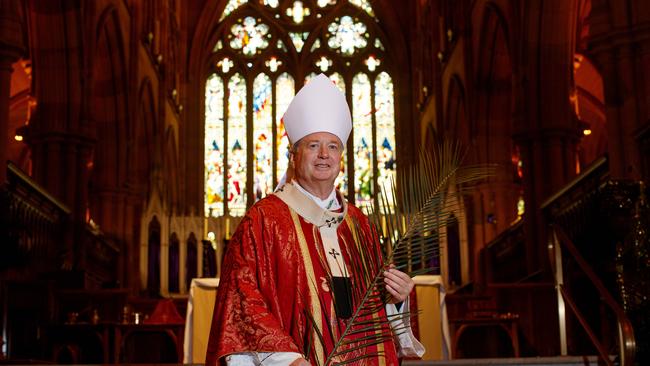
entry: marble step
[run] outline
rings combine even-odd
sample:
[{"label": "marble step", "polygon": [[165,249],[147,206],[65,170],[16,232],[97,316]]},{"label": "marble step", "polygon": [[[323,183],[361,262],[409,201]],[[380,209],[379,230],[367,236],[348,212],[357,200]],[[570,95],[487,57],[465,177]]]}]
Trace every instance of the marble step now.
[{"label": "marble step", "polygon": [[479,366],[483,365],[496,366],[512,366],[516,365],[535,366],[575,366],[598,365],[598,356],[557,356],[555,357],[535,357],[513,358],[491,358],[469,359],[446,360],[440,361],[404,361],[401,366]]}]

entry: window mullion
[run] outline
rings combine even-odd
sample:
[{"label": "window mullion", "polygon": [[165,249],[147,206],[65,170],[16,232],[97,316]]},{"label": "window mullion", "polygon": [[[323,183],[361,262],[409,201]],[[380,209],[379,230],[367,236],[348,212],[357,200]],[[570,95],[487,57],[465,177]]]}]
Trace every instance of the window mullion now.
[{"label": "window mullion", "polygon": [[376,113],[377,109],[375,99],[375,78],[370,79],[370,84],[371,96],[370,94],[372,112],[371,115],[372,144],[372,184],[373,190],[371,194],[374,198],[375,212],[379,212],[379,199],[378,195],[380,194],[379,190],[378,177],[378,160],[377,155],[378,151],[377,144],[376,117]]},{"label": "window mullion", "polygon": [[[347,145],[347,162],[348,182],[347,186],[348,190],[348,201],[354,205],[356,200],[355,193],[355,173],[354,169],[355,165],[354,142],[354,128],[352,128],[351,132],[348,138]],[[348,105],[350,109],[351,116],[354,116],[354,106],[352,102],[352,83],[349,75],[344,77],[345,82],[346,86],[346,97]],[[354,125],[354,120],[352,122]]]},{"label": "window mullion", "polygon": [[223,110],[224,136],[223,157],[224,161],[223,166],[223,192],[224,215],[229,217],[228,198],[228,183],[227,174],[229,167],[228,163],[229,155],[229,141],[228,137],[229,123],[229,107],[230,91],[229,87],[230,78],[223,78],[222,80],[224,87],[223,86],[224,93]]},{"label": "window mullion", "polygon": [[254,138],[253,127],[254,129],[253,120],[253,86],[254,74],[248,74],[246,81],[246,150],[246,204],[247,210],[255,202],[254,189],[254,152],[254,146],[253,142]]},{"label": "window mullion", "polygon": [[277,76],[272,81],[271,85],[272,91],[271,97],[272,105],[271,103],[272,111],[272,136],[271,134],[272,142],[272,182],[274,189],[278,184],[278,176],[277,172],[279,156],[278,154],[277,137],[277,132],[276,128],[277,124],[276,120],[277,118],[277,107],[276,92],[276,88]]}]

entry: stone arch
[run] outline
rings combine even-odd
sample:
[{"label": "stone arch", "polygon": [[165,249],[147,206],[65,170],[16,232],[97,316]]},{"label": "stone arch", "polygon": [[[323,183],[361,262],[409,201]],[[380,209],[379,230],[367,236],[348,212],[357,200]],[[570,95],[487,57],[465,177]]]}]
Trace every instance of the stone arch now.
[{"label": "stone arch", "polygon": [[164,159],[165,193],[166,201],[170,206],[171,212],[178,212],[179,196],[179,163],[177,135],[173,126],[168,126],[165,134],[164,143]]},{"label": "stone arch", "polygon": [[460,141],[465,146],[469,146],[470,140],[468,125],[467,109],[465,91],[461,78],[457,75],[453,75],[450,80],[449,86],[447,92],[447,96],[445,112],[444,126],[442,130],[452,138]]},{"label": "stone arch", "polygon": [[156,159],[156,154],[159,137],[156,100],[151,81],[148,77],[142,80],[137,101],[136,122],[134,126],[133,140],[134,146],[130,160],[133,162],[129,176],[129,179],[136,193],[144,198],[147,193],[151,191],[150,187],[151,183],[151,176]]},{"label": "stone arch", "polygon": [[95,145],[93,167],[90,179],[91,196],[90,207],[92,217],[108,232],[120,235],[124,229],[115,217],[122,214],[124,200],[119,194],[128,178],[129,163],[127,147],[130,134],[129,129],[128,97],[127,93],[128,75],[126,64],[126,51],[118,11],[113,6],[109,6],[101,13],[96,27],[94,49],[90,73],[90,90],[88,105],[90,118],[94,125],[97,136],[101,136]]},{"label": "stone arch", "polygon": [[512,61],[507,24],[501,11],[494,3],[488,3],[484,9],[479,34],[479,40],[475,67],[476,73],[475,85],[477,93],[476,122],[471,128],[471,135],[477,137],[478,149],[478,154],[485,157],[488,161],[492,160],[490,148],[492,140],[501,136],[509,139],[512,134]]},{"label": "stone arch", "polygon": [[513,157],[517,150],[512,137],[514,133],[513,122],[513,72],[511,46],[508,24],[502,10],[495,3],[487,3],[483,10],[479,30],[479,38],[475,69],[476,102],[475,111],[476,122],[471,128],[471,133],[476,143],[473,157],[476,162],[493,164],[497,166],[496,174],[479,189],[483,210],[480,221],[484,235],[483,242],[489,242],[493,237],[511,224],[517,217],[516,204],[523,188],[514,182],[512,172]]},{"label": "stone arch", "polygon": [[[185,110],[188,124],[183,137],[184,145],[188,147],[186,152],[191,160],[203,160],[203,146],[193,142],[203,141],[204,125],[200,122],[204,121],[204,103],[202,103],[205,91],[205,83],[212,61],[211,52],[218,39],[221,25],[219,19],[228,0],[206,2],[197,24],[196,30],[190,44],[187,73],[190,87],[187,92],[189,102]],[[386,41],[385,48],[391,50],[390,55],[395,66],[391,72],[394,85],[395,101],[395,123],[399,160],[407,163],[414,159],[416,142],[420,136],[412,133],[409,123],[412,111],[408,107],[411,103],[410,77],[408,69],[399,66],[409,63],[409,52],[406,48],[407,40],[398,21],[395,17],[395,6],[390,1],[382,0],[374,4],[375,15],[379,22],[379,27],[385,36]],[[189,206],[202,207],[204,198],[203,165],[190,165],[185,173],[187,185],[187,194],[186,201]],[[402,130],[410,132],[402,134]]]}]

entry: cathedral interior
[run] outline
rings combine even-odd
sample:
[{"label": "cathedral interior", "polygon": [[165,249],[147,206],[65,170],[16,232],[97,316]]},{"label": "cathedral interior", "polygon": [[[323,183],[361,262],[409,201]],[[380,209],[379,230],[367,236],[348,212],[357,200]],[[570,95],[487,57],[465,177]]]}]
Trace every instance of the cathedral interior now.
[{"label": "cathedral interior", "polygon": [[[0,0],[0,160],[7,163],[0,173],[0,363],[182,363],[182,332],[193,278],[218,277],[225,246],[247,208],[273,191],[287,167],[287,139],[281,117],[294,94],[312,77],[323,72],[344,92],[352,111],[353,127],[337,186],[356,206],[373,205],[382,186],[441,140],[456,140],[466,149],[464,164],[492,165],[494,173],[468,190],[445,216],[434,271],[445,288],[453,358],[497,358],[595,355],[621,365],[650,360],[650,206],[646,184],[650,175],[650,1],[639,0]],[[138,332],[148,321],[156,325]]]}]

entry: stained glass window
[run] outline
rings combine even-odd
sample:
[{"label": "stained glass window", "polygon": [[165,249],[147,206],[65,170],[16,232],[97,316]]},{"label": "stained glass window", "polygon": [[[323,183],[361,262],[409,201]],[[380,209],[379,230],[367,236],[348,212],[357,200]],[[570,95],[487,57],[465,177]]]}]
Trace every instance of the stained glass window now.
[{"label": "stained glass window", "polygon": [[[390,187],[390,179],[395,179],[396,167],[395,160],[394,107],[393,100],[394,102],[393,84],[391,78],[386,72],[382,72],[377,77],[375,81],[375,109],[376,131],[376,139],[375,143],[377,155],[377,176],[378,187],[382,189],[386,187],[385,191],[388,195],[391,192]],[[392,202],[391,196],[388,202]]]},{"label": "stained glass window", "polygon": [[373,157],[372,124],[371,85],[367,74],[358,74],[353,78],[352,89],[352,104],[354,127],[354,168],[355,198],[358,205],[362,207],[371,202],[373,190]]},{"label": "stained glass window", "polygon": [[301,24],[305,17],[310,16],[310,9],[304,6],[302,1],[294,1],[292,7],[287,8],[286,12],[287,16],[291,17],[296,24]]},{"label": "stained glass window", "polygon": [[364,62],[370,72],[375,71],[377,67],[381,64],[381,61],[373,56],[374,55],[370,55]]},{"label": "stained glass window", "polygon": [[307,38],[309,34],[308,32],[299,33],[295,32],[290,32],[289,35],[295,48],[297,52],[301,52],[302,49],[304,45],[304,43]]},{"label": "stained glass window", "polygon": [[257,22],[255,18],[248,16],[243,19],[242,23],[234,24],[231,29],[232,37],[229,45],[234,49],[242,49],[245,55],[253,55],[260,49],[264,49],[269,45],[266,36],[270,28],[265,24]]},{"label": "stained glass window", "polygon": [[230,216],[242,216],[246,208],[246,177],[247,163],[246,158],[247,154],[246,133],[246,96],[247,92],[245,80],[240,74],[236,74],[229,80],[228,87],[229,91],[228,106],[228,130],[227,134],[228,142],[228,169],[227,173],[228,187],[227,192],[228,208]]},{"label": "stained glass window", "polygon": [[278,67],[282,65],[282,61],[280,61],[275,57],[271,57],[265,64],[269,69],[272,72],[276,72],[278,68]]},{"label": "stained glass window", "polygon": [[333,73],[333,74],[329,76],[329,77],[339,89],[343,93],[345,94],[346,92],[345,82],[342,76],[338,73]]},{"label": "stained glass window", "polygon": [[206,217],[211,215],[218,216],[223,215],[224,189],[224,180],[223,176],[224,168],[223,154],[224,140],[224,127],[223,112],[224,88],[222,79],[213,73],[206,82],[206,94],[205,113],[206,117],[205,130],[205,199]]},{"label": "stained glass window", "polygon": [[331,23],[328,28],[330,38],[329,38],[328,43],[329,47],[333,49],[338,50],[345,55],[352,55],[355,53],[355,49],[360,49],[366,47],[367,44],[366,25],[362,22],[355,21],[352,17],[346,15],[346,16],[341,17],[339,21]]},{"label": "stained glass window", "polygon": [[[321,72],[326,74],[345,95],[350,104],[354,128],[344,152],[341,172],[335,183],[338,189],[354,203],[361,206],[372,203],[378,187],[395,174],[396,164],[394,86],[389,70],[391,58],[376,21],[369,21],[374,15],[369,0],[229,0],[216,30],[214,44],[208,45],[212,51],[210,73],[206,80],[205,125],[205,214],[217,217],[225,215],[242,216],[249,205],[271,193],[287,169],[289,160],[289,141],[281,119],[297,89]],[[325,27],[314,27],[314,21],[327,19]],[[358,60],[352,57],[361,53],[365,56]]]},{"label": "stained glass window", "polygon": [[272,86],[271,79],[265,74],[259,74],[254,81],[253,90],[253,138],[254,146],[253,150],[254,162],[254,194],[256,200],[260,199],[273,191],[273,171],[272,167],[273,155],[272,103]]},{"label": "stained glass window", "polygon": [[263,0],[264,5],[265,5],[269,6],[273,8],[277,8],[279,4],[279,0]]},{"label": "stained glass window", "polygon": [[281,118],[295,94],[295,89],[294,80],[288,73],[283,73],[278,78],[276,84],[276,96],[277,100],[276,105],[276,113],[277,117],[276,122],[277,128],[276,141],[278,161],[277,166],[277,175],[279,181],[283,174],[287,171],[289,160],[289,142],[283,122]]},{"label": "stained glass window", "polygon": [[318,6],[322,8],[325,7],[329,5],[334,5],[336,2],[336,0],[317,0],[317,2]]},{"label": "stained glass window", "polygon": [[332,61],[326,57],[325,56],[321,56],[321,58],[315,63],[319,68],[322,72],[327,72],[327,71],[332,65]]}]

